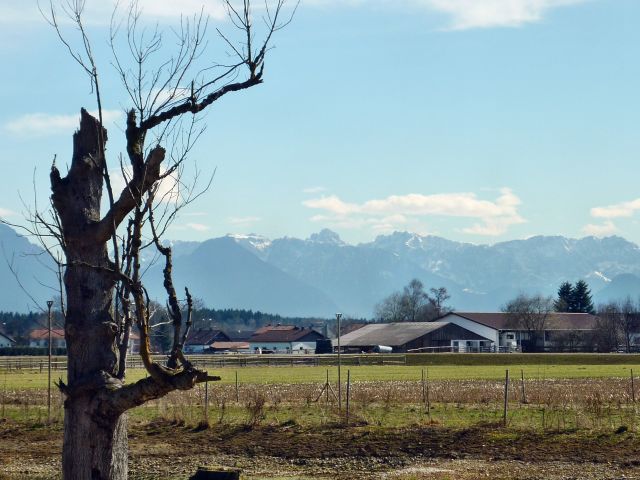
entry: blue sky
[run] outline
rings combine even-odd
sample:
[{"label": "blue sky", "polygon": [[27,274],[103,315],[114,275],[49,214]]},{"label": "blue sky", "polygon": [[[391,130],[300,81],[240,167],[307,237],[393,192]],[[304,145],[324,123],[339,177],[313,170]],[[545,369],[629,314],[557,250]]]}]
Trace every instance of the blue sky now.
[{"label": "blue sky", "polygon": [[[362,242],[399,229],[477,243],[490,243],[540,234],[576,236],[617,234],[640,243],[640,190],[637,179],[640,148],[640,1],[622,0],[303,0],[292,24],[278,34],[266,63],[265,84],[222,99],[203,116],[207,129],[194,151],[186,175],[193,175],[196,164],[203,178],[216,172],[211,189],[177,219],[167,236],[174,239],[199,240],[229,233],[259,233],[270,237],[291,236],[303,237],[328,226],[349,242]],[[19,222],[25,205],[34,206],[34,184],[40,206],[48,202],[48,172],[54,153],[63,166],[71,154],[71,137],[80,107],[96,108],[88,83],[29,0],[0,1],[0,61],[3,66],[0,120],[0,212],[8,221]],[[123,110],[130,106],[116,78],[106,44],[110,2],[87,0],[87,20],[101,71],[110,140],[108,153],[115,172],[122,147]],[[200,8],[202,1],[142,0],[149,22],[175,26],[180,11],[189,15]],[[205,3],[214,27],[229,28],[216,1]],[[211,27],[211,55],[225,56]]]}]

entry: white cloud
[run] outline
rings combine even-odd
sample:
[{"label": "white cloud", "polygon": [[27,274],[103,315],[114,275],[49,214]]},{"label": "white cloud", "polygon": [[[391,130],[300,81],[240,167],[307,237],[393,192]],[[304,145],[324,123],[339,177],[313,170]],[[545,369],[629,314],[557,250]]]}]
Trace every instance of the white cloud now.
[{"label": "white cloud", "polygon": [[477,28],[508,27],[516,27],[541,21],[550,10],[557,8],[586,2],[588,0],[368,0],[307,0],[306,4],[320,7],[337,6],[348,6],[352,7],[365,6],[371,6],[401,9],[405,10],[409,8],[441,13],[450,18],[446,30],[463,30]]},{"label": "white cloud", "polygon": [[[168,176],[163,179],[158,186],[155,195],[156,201],[166,204],[173,204],[180,203],[181,199],[180,190],[180,182],[177,181],[176,173]],[[112,190],[116,200],[127,185],[121,169],[116,170],[110,170],[109,174]],[[130,164],[124,167],[124,173],[128,182],[132,177],[132,172]],[[166,173],[166,168],[162,165],[161,170],[162,175]],[[182,214],[185,216],[200,216],[197,214]]]},{"label": "white cloud", "polygon": [[590,212],[592,217],[599,218],[609,218],[629,217],[633,216],[636,211],[640,209],[640,198],[634,200],[617,204],[601,207],[593,207]]},{"label": "white cloud", "polygon": [[447,14],[451,19],[448,28],[452,30],[462,30],[476,28],[507,27],[516,27],[526,24],[540,21],[547,12],[555,8],[581,3],[586,0],[415,0],[411,3],[422,6]]},{"label": "white cloud", "polygon": [[[51,135],[57,135],[63,133],[75,131],[79,127],[80,113],[67,115],[42,113],[31,113],[25,114],[5,123],[4,128],[6,131],[14,135],[24,137],[37,137]],[[108,128],[110,124],[119,118],[123,118],[123,112],[119,110],[103,110],[103,117],[104,125]],[[97,112],[91,112],[92,115],[97,116]]]},{"label": "white cloud", "polygon": [[230,217],[228,220],[231,224],[236,225],[248,225],[253,224],[261,220],[261,218],[259,217],[252,216],[248,216],[246,217]]},{"label": "white cloud", "polygon": [[586,235],[590,235],[600,237],[611,235],[617,232],[617,228],[612,221],[608,220],[601,224],[587,224],[582,230]]},{"label": "white cloud", "polygon": [[478,199],[475,193],[456,193],[425,195],[421,194],[393,195],[383,199],[370,200],[360,204],[346,202],[334,195],[304,201],[303,205],[309,208],[325,212],[312,217],[311,221],[327,223],[335,227],[350,228],[359,228],[368,227],[378,231],[389,231],[430,216],[441,216],[474,218],[481,221],[462,231],[470,234],[495,236],[503,234],[511,225],[525,222],[516,209],[520,204],[520,200],[509,188],[503,188],[498,198],[494,201]]},{"label": "white cloud", "polygon": [[1,207],[0,208],[0,218],[5,217],[11,216],[15,215],[15,211],[14,213],[12,210]]},{"label": "white cloud", "polygon": [[208,231],[210,228],[209,226],[204,224],[198,223],[188,223],[184,225],[186,227],[193,230],[200,232]]}]

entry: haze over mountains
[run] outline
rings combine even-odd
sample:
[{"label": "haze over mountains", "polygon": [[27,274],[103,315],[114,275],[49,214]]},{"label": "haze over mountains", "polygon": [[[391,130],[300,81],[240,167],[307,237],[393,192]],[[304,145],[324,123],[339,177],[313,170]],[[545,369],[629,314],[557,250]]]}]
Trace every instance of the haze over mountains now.
[{"label": "haze over mountains", "polygon": [[[488,245],[476,245],[452,241],[440,237],[398,232],[378,237],[372,242],[355,245],[345,244],[336,233],[326,229],[306,239],[284,238],[270,240],[258,235],[230,235],[201,242],[172,242],[174,250],[174,279],[177,286],[188,286],[193,295],[212,308],[246,308],[284,315],[330,317],[337,311],[356,317],[371,317],[376,304],[387,295],[402,288],[413,278],[419,278],[427,288],[445,286],[451,294],[450,305],[459,310],[494,311],[520,292],[554,294],[561,282],[585,279],[592,289],[595,303],[631,296],[637,298],[640,293],[640,247],[620,237],[571,239],[559,236],[540,236]],[[6,258],[13,258],[23,283],[32,296],[40,300],[51,297],[55,279],[44,256],[34,256],[39,250],[6,226],[0,224],[0,241]],[[25,311],[33,307],[5,263],[0,266],[0,278],[4,287],[0,293],[0,310]],[[145,279],[152,297],[163,299],[161,264],[149,266]],[[144,260],[152,265],[151,255]]]}]

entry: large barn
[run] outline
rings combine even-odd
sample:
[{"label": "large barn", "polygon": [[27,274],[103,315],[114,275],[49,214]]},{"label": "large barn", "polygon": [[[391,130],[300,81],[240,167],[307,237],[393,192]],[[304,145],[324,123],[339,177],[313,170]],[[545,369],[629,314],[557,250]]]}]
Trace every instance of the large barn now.
[{"label": "large barn", "polygon": [[[495,351],[533,351],[537,348],[530,344],[530,334],[525,327],[512,316],[506,313],[498,312],[487,313],[471,312],[451,312],[436,320],[454,323],[459,326],[491,339]],[[547,350],[554,350],[560,347],[564,337],[573,336],[579,339],[581,335],[591,332],[596,328],[597,316],[585,313],[575,313],[553,312],[546,317],[540,334],[542,343],[541,348]],[[573,346],[577,348],[582,347],[578,339],[578,344]]]},{"label": "large barn", "polygon": [[341,337],[341,346],[344,351],[351,352],[369,352],[377,350],[381,347],[391,347],[393,352],[402,353],[410,351],[451,351],[454,345],[460,346],[464,345],[466,351],[482,351],[491,348],[491,340],[456,324],[448,322],[402,322],[398,323],[383,323],[369,324]]}]

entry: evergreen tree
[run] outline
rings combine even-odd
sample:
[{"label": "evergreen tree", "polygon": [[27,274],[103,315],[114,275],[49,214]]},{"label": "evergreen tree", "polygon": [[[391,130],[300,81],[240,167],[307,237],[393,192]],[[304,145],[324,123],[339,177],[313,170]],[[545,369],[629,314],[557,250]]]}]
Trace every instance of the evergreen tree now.
[{"label": "evergreen tree", "polygon": [[571,283],[565,280],[560,286],[558,290],[558,298],[554,302],[554,310],[558,312],[568,312],[572,311],[571,309],[573,298],[573,288]]},{"label": "evergreen tree", "polygon": [[569,311],[575,313],[594,313],[594,308],[591,293],[588,284],[583,280],[578,280],[572,290],[571,299]]}]

